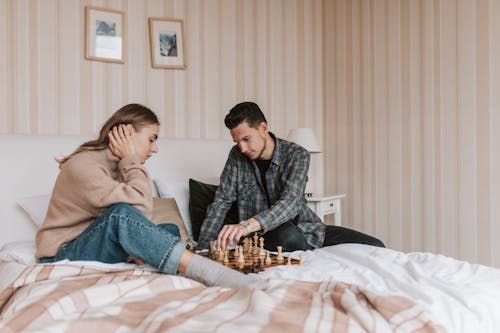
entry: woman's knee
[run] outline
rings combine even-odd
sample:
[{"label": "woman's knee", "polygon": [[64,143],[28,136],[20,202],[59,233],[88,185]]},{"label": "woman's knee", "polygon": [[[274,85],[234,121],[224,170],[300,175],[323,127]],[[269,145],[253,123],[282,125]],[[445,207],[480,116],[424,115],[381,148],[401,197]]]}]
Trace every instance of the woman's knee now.
[{"label": "woman's knee", "polygon": [[157,225],[163,229],[161,230],[164,230],[177,237],[180,237],[180,232],[179,228],[176,224],[168,223],[162,223],[164,224],[159,224]]},{"label": "woman's knee", "polygon": [[136,208],[129,204],[121,202],[113,204],[112,205],[108,207],[104,213],[105,214],[126,214],[135,213],[139,212]]},{"label": "woman's knee", "polygon": [[99,225],[103,226],[111,232],[115,233],[120,232],[134,232],[139,228],[153,228],[153,223],[146,218],[143,213],[131,205],[126,203],[117,203],[108,207],[108,208],[96,221]]},{"label": "woman's knee", "polygon": [[130,220],[133,220],[137,222],[143,222],[148,224],[153,223],[147,219],[143,213],[133,206],[129,204],[125,203],[117,203],[108,207],[108,209],[100,216],[108,221],[110,220],[120,225],[129,223]]}]

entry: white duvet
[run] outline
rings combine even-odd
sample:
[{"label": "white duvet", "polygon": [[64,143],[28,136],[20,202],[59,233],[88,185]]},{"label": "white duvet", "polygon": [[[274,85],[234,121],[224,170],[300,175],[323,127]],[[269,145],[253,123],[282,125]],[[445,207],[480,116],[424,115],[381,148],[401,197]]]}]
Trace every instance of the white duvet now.
[{"label": "white duvet", "polygon": [[[304,266],[280,266],[271,268],[259,274],[265,277],[314,281],[324,281],[332,279],[356,284],[375,292],[405,296],[415,301],[431,312],[438,321],[450,332],[465,332],[500,333],[500,270],[480,265],[476,265],[439,255],[428,253],[413,253],[407,254],[392,250],[356,244],[344,244],[306,252],[298,251],[291,254],[298,259],[299,254],[304,254]],[[33,256],[34,246],[24,243],[5,247],[0,252],[0,260],[12,262],[8,271],[0,272],[0,287],[5,287],[26,265],[34,263]],[[108,265],[89,261],[89,265],[109,266]],[[116,264],[115,268],[120,265],[127,266],[131,264]]]},{"label": "white duvet", "polygon": [[[392,250],[356,244],[344,244],[305,252],[304,266],[280,266],[271,268],[260,274],[266,277],[275,277],[315,281],[334,279],[363,286],[369,290],[405,296],[422,305],[432,313],[449,332],[468,332],[495,333],[500,332],[500,270],[482,265],[472,264],[441,255],[426,253],[404,253]],[[297,257],[302,251],[293,252],[293,257]]]}]

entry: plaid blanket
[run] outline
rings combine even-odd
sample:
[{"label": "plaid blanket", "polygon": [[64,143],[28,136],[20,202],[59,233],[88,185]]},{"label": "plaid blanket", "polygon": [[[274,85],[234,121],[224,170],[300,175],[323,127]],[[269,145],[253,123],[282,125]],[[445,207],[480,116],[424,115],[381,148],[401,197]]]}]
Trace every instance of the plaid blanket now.
[{"label": "plaid blanket", "polygon": [[426,311],[410,300],[399,296],[378,295],[357,286],[336,281],[312,282],[270,279],[271,288],[265,292],[250,289],[208,288],[192,280],[178,276],[171,276],[140,269],[108,269],[71,263],[51,265],[35,265],[28,268],[7,288],[0,293],[0,332],[26,332],[30,331],[61,332],[300,332],[445,332],[444,328],[437,324]]}]

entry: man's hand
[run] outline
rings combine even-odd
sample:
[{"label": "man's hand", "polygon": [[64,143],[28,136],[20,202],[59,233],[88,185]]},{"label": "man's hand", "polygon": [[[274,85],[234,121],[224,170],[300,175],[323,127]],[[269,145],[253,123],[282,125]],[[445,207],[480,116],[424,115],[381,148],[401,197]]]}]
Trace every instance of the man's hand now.
[{"label": "man's hand", "polygon": [[251,218],[245,221],[250,225],[250,231],[242,225],[238,224],[224,225],[221,231],[219,232],[217,240],[217,247],[224,249],[229,245],[236,245],[242,237],[246,237],[252,232],[262,230],[262,226],[258,220],[254,218]]},{"label": "man's hand", "polygon": [[248,231],[242,225],[236,224],[232,224],[228,225],[224,225],[218,235],[217,242],[217,247],[225,250],[227,246],[237,244],[242,237],[246,237],[248,235]]},{"label": "man's hand", "polygon": [[132,136],[135,132],[132,125],[121,124],[117,126],[114,126],[108,135],[109,141],[109,147],[113,155],[121,159],[130,155],[136,154],[136,151]]}]

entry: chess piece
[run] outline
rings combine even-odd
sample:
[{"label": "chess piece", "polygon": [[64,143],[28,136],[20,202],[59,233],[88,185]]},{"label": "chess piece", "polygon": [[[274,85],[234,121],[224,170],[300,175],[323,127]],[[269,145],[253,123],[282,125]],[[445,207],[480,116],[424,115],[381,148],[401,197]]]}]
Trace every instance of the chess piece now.
[{"label": "chess piece", "polygon": [[239,253],[238,262],[239,264],[244,265],[245,261],[245,260],[243,252],[241,252]]},{"label": "chess piece", "polygon": [[291,265],[291,258],[290,255],[287,259],[287,265]]},{"label": "chess piece", "polygon": [[238,257],[239,255],[239,246],[236,246],[234,250],[234,257]]},{"label": "chess piece", "polygon": [[211,253],[213,253],[215,249],[214,240],[210,240],[209,245],[209,249]]},{"label": "chess piece", "polygon": [[259,263],[260,267],[263,267],[265,262],[265,256],[259,256]]},{"label": "chess piece", "polygon": [[299,258],[300,258],[299,262],[299,266],[300,264],[302,266],[304,262],[304,258],[302,257],[305,257],[301,254]]},{"label": "chess piece", "polygon": [[258,255],[260,251],[259,249],[258,240],[258,236],[256,235],[254,235],[254,239],[253,252],[255,255]]},{"label": "chess piece", "polygon": [[254,234],[253,239],[255,248],[256,247],[258,247],[258,238],[259,238],[257,234]]},{"label": "chess piece", "polygon": [[272,262],[269,251],[266,251],[265,263],[266,265],[270,265]]},{"label": "chess piece", "polygon": [[262,237],[261,236],[259,240],[260,244],[259,256],[265,256],[266,254],[266,253],[263,247],[264,245],[264,238]]},{"label": "chess piece", "polygon": [[282,246],[277,246],[277,250],[278,252],[276,260],[279,262],[285,261],[284,260],[284,258],[282,254]]},{"label": "chess piece", "polygon": [[229,262],[228,253],[226,250],[224,253],[223,263],[226,264],[230,263]]}]

